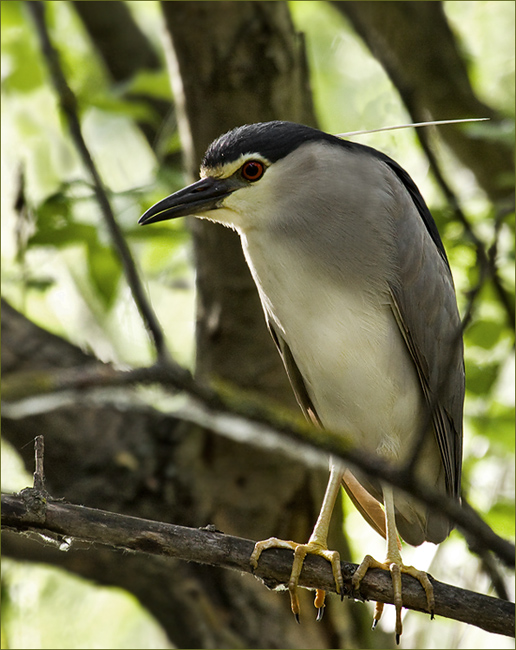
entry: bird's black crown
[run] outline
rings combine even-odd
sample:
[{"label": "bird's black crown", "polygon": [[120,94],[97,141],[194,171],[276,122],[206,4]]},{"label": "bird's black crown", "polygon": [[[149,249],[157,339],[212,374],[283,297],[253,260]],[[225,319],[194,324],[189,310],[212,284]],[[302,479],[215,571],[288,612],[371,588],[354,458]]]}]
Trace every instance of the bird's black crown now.
[{"label": "bird's black crown", "polygon": [[273,163],[288,155],[302,144],[311,141],[340,141],[336,137],[311,127],[287,121],[271,121],[244,125],[236,128],[222,135],[209,146],[206,152],[202,163],[203,167],[211,168],[237,160],[242,155],[256,153]]}]

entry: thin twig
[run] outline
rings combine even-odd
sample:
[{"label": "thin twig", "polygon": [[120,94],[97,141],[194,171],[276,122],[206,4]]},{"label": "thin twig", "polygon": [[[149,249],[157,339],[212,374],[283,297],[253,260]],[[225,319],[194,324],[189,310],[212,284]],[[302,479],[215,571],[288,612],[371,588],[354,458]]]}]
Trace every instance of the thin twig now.
[{"label": "thin twig", "polygon": [[59,100],[60,107],[67,120],[72,139],[85,166],[91,175],[94,191],[102,213],[106,222],[115,248],[121,261],[127,281],[140,314],[156,349],[158,360],[164,361],[170,358],[161,326],[146,296],[130,250],[117,223],[101,178],[99,174],[83,137],[78,115],[76,97],[67,82],[62,69],[58,53],[51,42],[45,19],[45,3],[38,0],[29,0],[27,5],[33,18],[40,41],[43,56],[46,61],[54,88]]},{"label": "thin twig", "polygon": [[[460,529],[462,533],[470,551],[475,554],[480,558],[482,568],[484,572],[490,579],[493,588],[498,597],[509,601],[509,596],[501,568],[495,557],[480,544],[480,546],[476,537],[464,529]],[[479,516],[472,506],[468,503],[467,499],[463,496],[462,501],[462,508],[470,513],[471,517],[478,518]]]}]

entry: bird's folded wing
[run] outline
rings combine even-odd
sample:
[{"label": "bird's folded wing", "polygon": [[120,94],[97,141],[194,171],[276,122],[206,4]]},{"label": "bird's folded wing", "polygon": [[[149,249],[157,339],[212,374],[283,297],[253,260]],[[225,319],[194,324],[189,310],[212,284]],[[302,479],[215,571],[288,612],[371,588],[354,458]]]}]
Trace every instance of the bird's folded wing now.
[{"label": "bird's folded wing", "polygon": [[459,497],[460,488],[462,449],[462,412],[464,396],[464,369],[461,325],[451,273],[445,253],[432,220],[433,230],[429,227],[430,216],[424,202],[417,203],[414,199],[416,188],[406,196],[405,208],[396,219],[396,242],[398,249],[398,281],[390,284],[391,306],[396,321],[415,365],[428,406],[445,471],[447,490],[450,495]]},{"label": "bird's folded wing", "polygon": [[289,346],[270,318],[267,318],[267,324],[272,337],[280,354],[297,401],[303,412],[306,418],[313,422],[316,426],[322,426],[311,399],[309,395],[301,373],[295,361]]}]

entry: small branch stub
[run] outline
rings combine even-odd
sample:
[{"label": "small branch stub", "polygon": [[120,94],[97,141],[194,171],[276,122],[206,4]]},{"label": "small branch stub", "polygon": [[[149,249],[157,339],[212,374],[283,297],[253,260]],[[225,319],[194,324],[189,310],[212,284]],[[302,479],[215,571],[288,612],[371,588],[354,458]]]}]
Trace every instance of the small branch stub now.
[{"label": "small branch stub", "polygon": [[35,462],[35,470],[33,476],[33,489],[46,495],[44,469],[44,435],[37,435],[34,442]]}]

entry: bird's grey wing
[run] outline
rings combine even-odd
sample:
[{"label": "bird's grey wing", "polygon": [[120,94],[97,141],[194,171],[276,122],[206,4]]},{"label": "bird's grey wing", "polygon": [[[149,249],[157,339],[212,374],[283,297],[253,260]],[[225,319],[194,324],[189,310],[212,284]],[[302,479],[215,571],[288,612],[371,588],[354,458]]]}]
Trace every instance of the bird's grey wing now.
[{"label": "bird's grey wing", "polygon": [[[462,331],[451,273],[441,241],[437,245],[435,225],[424,202],[417,204],[409,192],[395,221],[395,235],[398,252],[399,276],[396,281],[390,283],[393,313],[416,367],[429,409],[445,473],[447,492],[456,498],[460,492],[462,452],[462,414],[464,395],[464,373]],[[428,223],[433,225],[434,230],[430,231]]]},{"label": "bird's grey wing", "polygon": [[267,322],[268,328],[279,352],[295,395],[296,399],[306,418],[310,420],[315,424],[322,426],[314,406],[308,392],[302,375],[295,361],[289,346],[270,318],[267,318]]}]

